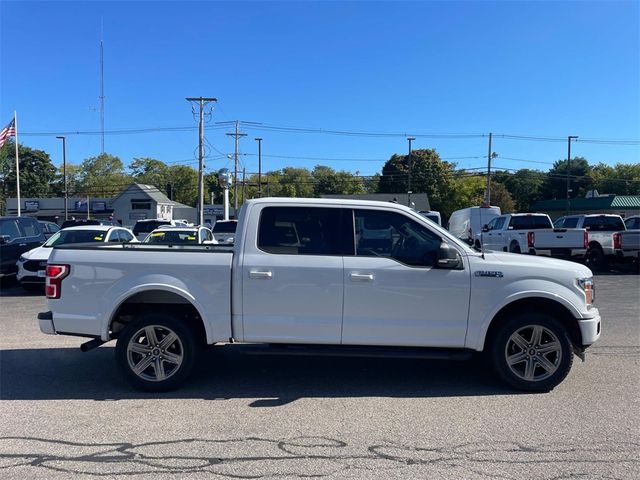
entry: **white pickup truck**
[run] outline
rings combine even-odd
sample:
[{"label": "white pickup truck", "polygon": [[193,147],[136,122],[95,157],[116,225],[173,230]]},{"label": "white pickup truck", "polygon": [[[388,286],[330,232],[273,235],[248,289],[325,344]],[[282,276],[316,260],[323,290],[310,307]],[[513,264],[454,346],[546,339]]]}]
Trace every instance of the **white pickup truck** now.
[{"label": "white pickup truck", "polygon": [[494,218],[483,229],[476,239],[476,248],[490,250],[546,256],[569,260],[584,257],[587,248],[588,236],[585,229],[554,228],[549,215],[536,213],[505,214]]},{"label": "white pickup truck", "polygon": [[595,271],[601,271],[606,269],[609,261],[616,259],[616,253],[614,243],[614,233],[627,229],[622,219],[619,215],[609,214],[585,214],[583,215],[574,215],[562,217],[556,220],[554,224],[557,228],[568,228],[566,229],[583,228],[588,232],[588,240],[586,252],[584,254],[584,261],[589,268]]},{"label": "white pickup truck", "polygon": [[[384,355],[417,358],[468,358],[473,352],[486,352],[500,377],[514,388],[547,392],[563,380],[571,368],[574,352],[584,359],[584,350],[601,336],[601,317],[594,305],[594,286],[591,270],[581,265],[554,259],[496,253],[479,253],[415,211],[395,203],[320,199],[287,199],[266,198],[247,201],[240,212],[234,247],[207,245],[168,249],[141,244],[120,246],[55,248],[48,262],[46,284],[49,311],[38,315],[41,332],[94,338],[82,346],[85,351],[116,338],[115,355],[127,378],[138,388],[157,391],[175,388],[187,377],[197,359],[198,345],[235,342],[266,344],[265,350],[346,355]],[[390,236],[370,238],[362,233],[389,229]]]}]

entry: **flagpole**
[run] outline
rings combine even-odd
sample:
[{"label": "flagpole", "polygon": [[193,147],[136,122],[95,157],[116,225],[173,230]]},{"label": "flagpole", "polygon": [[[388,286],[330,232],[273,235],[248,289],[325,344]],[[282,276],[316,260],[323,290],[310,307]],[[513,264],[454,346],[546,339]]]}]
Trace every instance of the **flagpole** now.
[{"label": "flagpole", "polygon": [[21,216],[21,206],[20,185],[19,166],[18,143],[18,132],[17,117],[17,113],[18,112],[14,111],[14,116],[15,138],[15,147],[16,169],[16,180],[17,202],[17,212],[18,216]]}]

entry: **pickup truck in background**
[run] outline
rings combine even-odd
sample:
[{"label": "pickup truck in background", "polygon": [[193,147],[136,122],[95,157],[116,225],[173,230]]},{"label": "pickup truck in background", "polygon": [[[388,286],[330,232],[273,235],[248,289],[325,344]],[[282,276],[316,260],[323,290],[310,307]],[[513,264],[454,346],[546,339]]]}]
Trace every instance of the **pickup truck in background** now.
[{"label": "pickup truck in background", "polygon": [[[625,225],[629,228],[625,231],[614,233],[613,237],[616,256],[617,260],[623,263],[633,263],[637,271],[640,273],[640,217],[636,216],[625,219]],[[637,227],[633,229],[629,227]]]},{"label": "pickup truck in background", "polygon": [[588,241],[587,248],[584,254],[584,262],[592,271],[602,271],[606,269],[610,260],[616,261],[616,250],[614,244],[614,233],[627,230],[625,224],[619,215],[607,214],[587,214],[585,215],[574,215],[562,217],[556,220],[554,224],[555,228],[565,228],[570,229],[577,228],[586,230],[588,234]]},{"label": "pickup truck in background", "polygon": [[588,247],[589,239],[588,232],[584,229],[555,228],[552,230],[543,230],[531,231],[527,233],[528,253],[535,255],[546,256],[568,260],[576,260],[581,261],[584,257]]},{"label": "pickup truck in background", "polygon": [[46,290],[49,310],[37,316],[43,333],[91,337],[81,348],[85,351],[116,339],[115,355],[125,376],[135,387],[156,392],[175,388],[185,380],[199,358],[198,347],[218,343],[239,342],[263,345],[243,346],[275,353],[463,359],[484,351],[500,378],[516,389],[547,392],[561,382],[570,371],[575,353],[584,359],[583,351],[601,336],[601,317],[594,303],[594,285],[591,270],[580,264],[547,258],[476,251],[412,209],[395,203],[356,200],[265,198],[246,201],[240,212],[234,245],[195,245],[169,249],[164,245],[77,246],[54,248],[47,266]]},{"label": "pickup truck in background", "polygon": [[491,251],[499,251],[515,253],[528,253],[530,246],[530,239],[529,232],[533,231],[544,230],[553,231],[553,225],[549,216],[545,214],[533,213],[518,213],[501,215],[492,219],[488,224],[483,226],[481,233],[476,235],[475,242],[476,247]]}]

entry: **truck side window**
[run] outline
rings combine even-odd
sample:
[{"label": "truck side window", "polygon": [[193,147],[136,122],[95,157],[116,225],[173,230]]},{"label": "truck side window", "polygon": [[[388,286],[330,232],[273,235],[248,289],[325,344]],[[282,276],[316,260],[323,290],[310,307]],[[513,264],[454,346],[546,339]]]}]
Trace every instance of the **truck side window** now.
[{"label": "truck side window", "polygon": [[399,213],[373,210],[355,210],[356,256],[379,256],[392,258],[402,263],[413,266],[435,266],[437,254],[441,241],[440,237],[413,220]]},{"label": "truck side window", "polygon": [[40,235],[40,230],[39,225],[36,221],[29,219],[23,218],[19,220],[19,224],[22,231],[24,237],[36,237]]},{"label": "truck side window", "polygon": [[342,255],[345,250],[342,229],[342,209],[336,208],[302,207],[267,207],[262,210],[258,230],[258,248],[268,253],[300,255]]},{"label": "truck side window", "polygon": [[575,218],[566,218],[563,223],[562,228],[576,228],[578,223],[578,217],[573,217]]}]

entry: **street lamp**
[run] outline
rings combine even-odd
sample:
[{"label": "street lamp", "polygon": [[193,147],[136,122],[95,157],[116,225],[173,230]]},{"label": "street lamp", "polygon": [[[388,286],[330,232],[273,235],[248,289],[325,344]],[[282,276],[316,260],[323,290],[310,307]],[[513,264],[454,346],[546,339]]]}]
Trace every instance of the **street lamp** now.
[{"label": "street lamp", "polygon": [[566,214],[569,215],[570,209],[570,170],[571,148],[571,140],[577,140],[579,136],[568,136],[568,146],[567,163],[566,186]]},{"label": "street lamp", "polygon": [[68,196],[67,187],[66,164],[66,136],[57,136],[56,138],[62,140],[63,150],[63,167],[64,197],[64,210],[65,220],[68,220],[68,209],[67,204]]},{"label": "street lamp", "polygon": [[258,197],[260,198],[262,197],[261,182],[261,143],[263,139],[260,137],[256,137],[255,139],[258,143],[258,164],[259,162],[258,169]]},{"label": "street lamp", "polygon": [[410,207],[411,186],[412,174],[412,141],[415,140],[415,137],[407,137],[408,143],[408,184],[407,188],[408,194],[408,206]]}]

